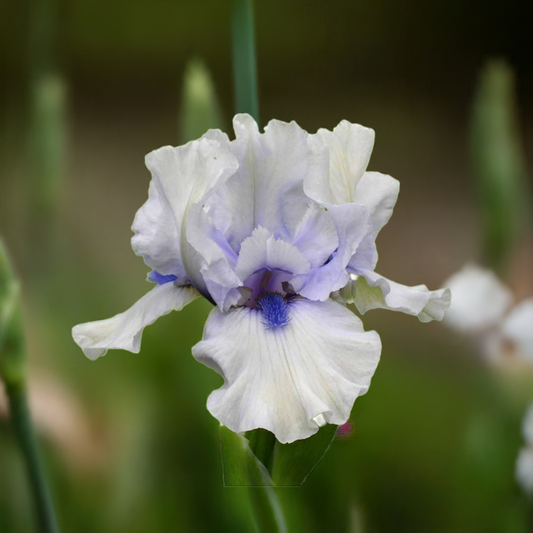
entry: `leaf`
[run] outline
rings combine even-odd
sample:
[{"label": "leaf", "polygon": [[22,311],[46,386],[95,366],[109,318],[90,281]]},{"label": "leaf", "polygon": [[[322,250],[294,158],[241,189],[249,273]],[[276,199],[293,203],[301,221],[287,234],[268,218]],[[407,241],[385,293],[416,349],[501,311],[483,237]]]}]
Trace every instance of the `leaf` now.
[{"label": "leaf", "polygon": [[271,433],[265,430],[256,430],[249,432],[246,437],[234,433],[224,426],[220,426],[221,449],[223,468],[224,486],[298,486],[302,485],[324,456],[332,443],[337,430],[337,426],[328,424],[320,429],[318,433],[307,439],[301,440],[288,444],[280,444]]},{"label": "leaf", "polygon": [[325,455],[334,439],[337,429],[336,425],[328,424],[321,428],[318,433],[307,439],[298,441],[288,444],[282,444],[276,441],[271,462],[271,469],[270,474],[275,485],[278,486],[299,486],[303,484]]},{"label": "leaf", "polygon": [[287,528],[279,500],[272,486],[272,480],[269,473],[263,464],[257,458],[251,450],[248,439],[229,430],[225,426],[220,425],[220,436],[224,485],[228,487],[249,487],[249,494],[254,513],[254,518],[260,533],[287,533]]},{"label": "leaf", "polygon": [[220,436],[223,474],[224,486],[272,486],[273,484],[271,477],[267,469],[257,458],[251,450],[248,439],[233,432],[224,426],[220,424]]}]

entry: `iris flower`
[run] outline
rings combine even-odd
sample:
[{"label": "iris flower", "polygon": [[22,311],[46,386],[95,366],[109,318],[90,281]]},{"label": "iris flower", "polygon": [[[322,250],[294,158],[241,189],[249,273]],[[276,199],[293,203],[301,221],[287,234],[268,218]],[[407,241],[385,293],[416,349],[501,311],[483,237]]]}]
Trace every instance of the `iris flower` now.
[{"label": "iris flower", "polygon": [[387,308],[418,316],[421,321],[440,320],[451,299],[448,289],[431,292],[424,286],[406,287],[374,273],[377,260],[375,238],[389,219],[399,191],[399,183],[389,176],[366,170],[374,143],[374,130],[343,121],[333,130],[310,135],[293,122],[270,121],[263,134],[248,114],[234,117],[235,141],[219,130],[210,130],[200,139],[179,147],[164,147],[148,154],[145,162],[152,175],[148,200],[137,213],[133,225],[132,247],[152,270],[147,278],[157,286],[125,312],[110,319],[78,325],[73,328],[73,338],[91,360],[114,348],[139,353],[143,328],[173,310],[179,310],[201,295],[215,305],[206,322],[203,339],[193,347],[193,357],[222,375],[225,384],[209,396],[207,406],[212,415],[237,434],[258,428],[268,429],[283,443],[311,437],[325,423],[340,425],[347,421],[355,399],[367,391],[382,350],[378,333],[364,331],[361,320],[345,306],[352,301],[362,313],[372,308]]},{"label": "iris flower", "polygon": [[533,298],[527,298],[517,303],[510,289],[503,284],[491,270],[472,264],[467,264],[444,283],[453,291],[454,298],[445,321],[448,326],[473,340],[482,356],[493,364],[508,364],[515,363],[519,369],[522,363],[533,364]]}]

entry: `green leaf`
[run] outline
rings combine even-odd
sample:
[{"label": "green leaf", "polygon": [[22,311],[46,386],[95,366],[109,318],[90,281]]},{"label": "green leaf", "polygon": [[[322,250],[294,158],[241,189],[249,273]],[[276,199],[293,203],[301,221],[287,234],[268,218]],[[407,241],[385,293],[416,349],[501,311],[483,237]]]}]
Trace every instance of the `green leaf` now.
[{"label": "green leaf", "polygon": [[319,432],[307,439],[299,440],[289,444],[282,444],[276,441],[271,461],[271,469],[270,473],[273,481],[276,486],[298,486],[303,484],[311,473],[326,454],[335,437],[337,426],[328,424],[317,431]]},{"label": "green leaf", "polygon": [[216,96],[214,85],[209,72],[204,63],[199,58],[194,58],[188,64],[185,71],[183,86],[183,92],[180,119],[180,132],[183,143],[199,138],[208,130],[212,128],[222,128],[222,121]]},{"label": "green leaf", "polygon": [[320,429],[318,433],[307,439],[301,440],[288,444],[282,444],[277,441],[273,434],[263,429],[248,432],[246,437],[233,433],[224,426],[220,426],[221,448],[224,477],[224,485],[229,486],[298,486],[302,485],[324,456],[332,443],[336,434],[337,426],[328,424]]},{"label": "green leaf", "polygon": [[287,529],[279,500],[272,486],[272,480],[267,469],[257,458],[252,451],[248,439],[229,430],[221,424],[220,431],[224,486],[241,487],[249,487],[249,496],[253,508],[255,520],[260,533],[286,533]]},{"label": "green leaf", "polygon": [[257,458],[251,450],[248,439],[233,432],[221,424],[220,429],[221,448],[224,486],[272,486],[273,484],[271,477],[266,467]]},{"label": "green leaf", "polygon": [[472,112],[471,143],[472,162],[477,181],[477,186],[483,222],[484,244],[484,260],[491,268],[498,269],[504,265],[527,224],[529,204],[524,158],[515,102],[515,81],[513,71],[504,60],[491,60],[483,67],[477,89]]}]

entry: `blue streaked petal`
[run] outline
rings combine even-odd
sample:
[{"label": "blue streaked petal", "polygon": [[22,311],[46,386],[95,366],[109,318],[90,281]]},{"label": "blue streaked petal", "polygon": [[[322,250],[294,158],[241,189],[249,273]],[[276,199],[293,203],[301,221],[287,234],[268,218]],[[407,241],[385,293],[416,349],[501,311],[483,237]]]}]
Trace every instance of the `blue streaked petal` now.
[{"label": "blue streaked petal", "polygon": [[346,268],[350,259],[367,232],[368,224],[368,213],[365,207],[357,204],[332,205],[326,204],[327,209],[336,227],[339,245],[337,250],[327,259],[325,264],[312,270],[308,273],[298,276],[291,280],[291,284],[297,293],[311,300],[327,300],[332,292],[339,290],[350,280]]}]

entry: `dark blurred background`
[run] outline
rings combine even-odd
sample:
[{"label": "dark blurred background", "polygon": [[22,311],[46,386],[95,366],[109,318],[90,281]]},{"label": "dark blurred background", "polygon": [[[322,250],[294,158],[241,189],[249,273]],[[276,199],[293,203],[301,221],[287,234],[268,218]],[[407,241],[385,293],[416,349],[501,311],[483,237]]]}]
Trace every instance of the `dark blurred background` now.
[{"label": "dark blurred background", "polygon": [[[191,533],[254,531],[246,489],[223,489],[216,422],[205,409],[207,395],[222,383],[219,376],[194,361],[189,350],[199,340],[210,305],[203,300],[163,318],[145,331],[141,355],[113,351],[97,362],[88,361],[70,338],[71,326],[124,311],[151,287],[144,282],[148,269],[132,252],[129,241],[134,214],[146,199],[150,176],[142,160],[153,148],[188,141],[180,130],[183,76],[189,60],[200,57],[211,73],[226,131],[230,132],[233,103],[229,1],[221,0],[120,2],[0,0],[0,227],[23,282],[34,413],[45,447],[45,457],[64,531],[129,533],[167,530]],[[526,15],[526,1],[481,2],[257,0],[256,21],[261,119],[294,120],[311,133],[345,119],[376,129],[376,145],[369,168],[392,175],[401,181],[401,194],[392,220],[379,236],[379,273],[408,285],[424,283],[433,288],[480,253],[481,227],[469,154],[470,116],[480,71],[489,57],[503,57],[514,70],[520,131],[530,169],[533,128],[533,76],[531,18]],[[396,312],[373,311],[363,317],[366,329],[378,329],[385,348],[369,394],[355,402],[353,436],[336,442],[303,488],[278,490],[291,532],[428,533],[526,532],[531,509],[514,481],[514,462],[521,444],[520,423],[533,383],[532,375],[494,372],[478,358],[469,344],[437,323],[425,324]],[[33,530],[21,461],[4,414],[0,424],[0,532],[19,533]],[[516,256],[506,282],[520,295],[533,295],[530,264],[521,250]],[[39,153],[43,142],[56,157],[52,163]],[[49,107],[57,110],[55,117],[41,119]]]}]

